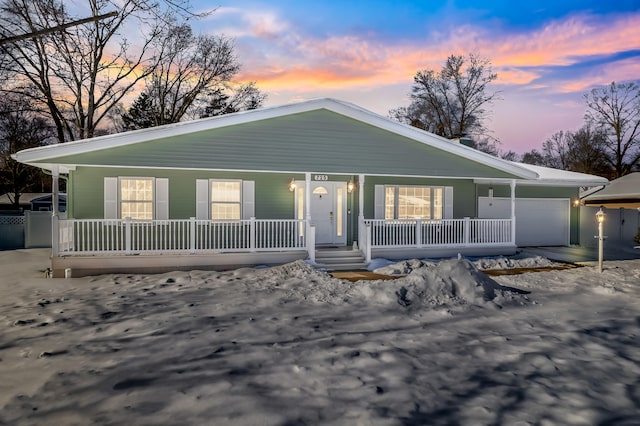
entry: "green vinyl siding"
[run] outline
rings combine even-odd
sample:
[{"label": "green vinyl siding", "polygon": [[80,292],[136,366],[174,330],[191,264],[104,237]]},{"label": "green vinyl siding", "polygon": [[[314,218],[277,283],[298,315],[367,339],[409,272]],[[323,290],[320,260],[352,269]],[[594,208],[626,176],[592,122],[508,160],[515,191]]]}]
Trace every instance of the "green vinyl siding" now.
[{"label": "green vinyl siding", "polygon": [[323,109],[251,122],[128,145],[50,159],[46,161],[65,164],[184,169],[205,169],[259,171],[312,171],[320,173],[336,173],[463,177],[512,178],[510,174],[452,153],[351,118]]},{"label": "green vinyl siding", "polygon": [[104,203],[103,180],[105,176],[150,177],[169,179],[169,218],[174,219],[182,219],[196,216],[196,179],[234,179],[251,180],[255,182],[255,216],[260,219],[281,219],[294,218],[294,194],[288,190],[288,184],[291,178],[304,179],[302,175],[263,173],[217,172],[114,168],[96,168],[78,167],[71,175],[69,183],[72,193],[72,209],[69,213],[69,218],[104,218]]},{"label": "green vinyl siding", "polygon": [[[516,198],[563,198],[574,199],[578,197],[578,188],[574,187],[562,187],[540,186],[520,186],[516,185]],[[493,197],[511,197],[511,189],[509,183],[502,185],[478,185],[478,196],[488,196],[488,192],[489,188],[493,188]]]}]

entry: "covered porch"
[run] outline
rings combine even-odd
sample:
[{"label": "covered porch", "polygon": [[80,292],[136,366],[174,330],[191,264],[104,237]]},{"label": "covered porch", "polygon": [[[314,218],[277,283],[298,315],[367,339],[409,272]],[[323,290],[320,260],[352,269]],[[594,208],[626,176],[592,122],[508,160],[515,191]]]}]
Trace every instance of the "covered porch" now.
[{"label": "covered porch", "polygon": [[[61,219],[53,210],[53,267],[55,276],[63,276],[65,270],[76,276],[116,269],[123,271],[142,271],[192,268],[216,269],[240,266],[283,263],[299,259],[307,260],[315,264],[317,248],[327,244],[316,244],[319,227],[323,226],[317,212],[312,209],[315,184],[330,181],[336,183],[335,188],[343,188],[344,203],[338,202],[330,206],[330,226],[334,227],[334,233],[349,234],[353,236],[348,245],[349,249],[362,255],[365,267],[373,258],[443,257],[456,255],[509,254],[515,251],[515,224],[514,209],[510,219],[445,218],[439,219],[374,219],[365,217],[365,198],[366,178],[364,174],[356,175],[354,181],[342,182],[335,176],[307,172],[304,180],[292,181],[290,190],[296,199],[294,219],[288,219],[204,220],[195,218],[154,220],[110,219]],[[507,181],[502,183],[511,186],[512,201],[515,201],[515,181]],[[54,172],[54,192],[58,189]],[[356,199],[348,203],[346,196]],[[346,241],[338,246],[347,246]]]}]

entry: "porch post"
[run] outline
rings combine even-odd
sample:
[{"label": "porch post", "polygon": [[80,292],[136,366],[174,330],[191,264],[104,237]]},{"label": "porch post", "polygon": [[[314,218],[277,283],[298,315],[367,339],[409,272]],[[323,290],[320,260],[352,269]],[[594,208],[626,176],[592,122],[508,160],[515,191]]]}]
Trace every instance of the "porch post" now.
[{"label": "porch post", "polygon": [[250,227],[249,246],[250,252],[255,252],[256,250],[256,218],[251,216],[250,221]]},{"label": "porch post", "polygon": [[310,187],[311,181],[311,173],[307,172],[306,174],[305,172],[305,206],[306,220],[309,221],[311,220],[311,212],[310,208],[311,196],[311,191]]},{"label": "porch post", "polygon": [[53,165],[52,168],[52,230],[51,238],[52,250],[52,257],[58,256],[59,252],[59,218],[58,214],[59,206],[58,208],[59,188],[59,165]]},{"label": "porch post", "polygon": [[365,253],[365,261],[368,265],[371,261],[371,224],[366,224],[365,229],[366,237],[365,235],[366,242]]},{"label": "porch post", "polygon": [[516,245],[516,200],[515,195],[516,185],[516,181],[512,180],[510,185],[511,189],[511,228],[512,244]]},{"label": "porch post", "polygon": [[132,238],[131,221],[131,217],[126,217],[125,220],[125,252],[126,256],[131,254],[132,245],[131,236]]},{"label": "porch post", "polygon": [[189,227],[190,239],[190,253],[193,254],[196,252],[196,217],[190,217]]},{"label": "porch post", "polygon": [[365,234],[366,230],[364,226],[364,191],[365,177],[363,174],[359,174],[358,177],[358,239],[358,245],[360,249],[363,249],[364,245],[370,243]]},{"label": "porch post", "polygon": [[359,201],[358,208],[358,214],[359,222],[364,220],[364,214],[363,210],[364,204],[364,190],[363,192],[365,181],[365,176],[361,173],[358,178],[359,179],[358,190],[358,203]]},{"label": "porch post", "polygon": [[310,207],[311,197],[311,173],[306,171],[305,176],[305,218],[306,222],[305,226],[306,230],[306,237],[307,251],[311,262],[315,263],[315,227],[311,225],[311,211]]}]

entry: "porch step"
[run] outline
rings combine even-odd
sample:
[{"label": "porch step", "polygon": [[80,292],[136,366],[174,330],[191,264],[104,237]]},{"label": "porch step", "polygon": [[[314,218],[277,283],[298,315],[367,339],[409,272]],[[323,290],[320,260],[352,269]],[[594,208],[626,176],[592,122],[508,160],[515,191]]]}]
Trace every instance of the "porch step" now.
[{"label": "porch step", "polygon": [[365,258],[361,251],[349,249],[316,249],[316,261],[317,267],[329,270],[362,270],[367,268],[367,263],[365,262]]}]

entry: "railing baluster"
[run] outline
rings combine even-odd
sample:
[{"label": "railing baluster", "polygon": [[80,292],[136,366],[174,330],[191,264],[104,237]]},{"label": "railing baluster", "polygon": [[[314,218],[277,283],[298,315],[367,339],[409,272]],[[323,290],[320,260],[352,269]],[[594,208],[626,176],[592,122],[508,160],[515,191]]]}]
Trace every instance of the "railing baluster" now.
[{"label": "railing baluster", "polygon": [[[193,221],[186,219],[144,222],[128,220],[70,219],[59,221],[59,236],[61,251],[66,254],[131,253],[153,252],[240,251],[296,250],[307,248],[306,237],[299,233],[301,227],[306,228],[306,221],[298,219],[283,220],[261,219],[234,221]],[[511,219],[455,219],[433,220],[378,220],[366,219],[363,224],[363,233],[368,225],[372,236],[366,243],[372,247],[415,247],[419,246],[498,245],[511,244]]]}]

